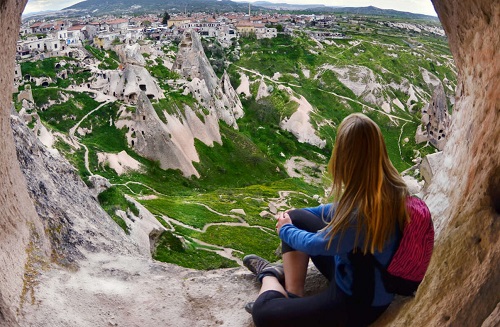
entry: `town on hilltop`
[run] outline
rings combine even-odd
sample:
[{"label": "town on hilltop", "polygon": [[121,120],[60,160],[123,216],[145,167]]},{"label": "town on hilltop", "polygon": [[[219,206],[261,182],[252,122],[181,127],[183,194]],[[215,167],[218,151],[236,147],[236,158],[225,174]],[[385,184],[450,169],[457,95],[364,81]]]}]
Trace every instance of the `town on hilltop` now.
[{"label": "town on hilltop", "polygon": [[346,16],[332,15],[311,15],[273,14],[251,15],[243,13],[208,14],[204,13],[192,13],[185,15],[166,15],[170,18],[163,20],[163,14],[151,14],[138,17],[130,16],[115,17],[107,15],[103,17],[85,17],[78,19],[58,19],[43,21],[30,19],[23,22],[17,48],[17,59],[36,58],[40,59],[55,56],[71,54],[73,48],[82,47],[84,43],[91,43],[103,49],[109,49],[114,42],[131,44],[141,40],[150,39],[159,41],[164,40],[179,40],[186,29],[192,29],[196,31],[203,37],[215,38],[223,46],[228,48],[239,35],[245,35],[254,34],[257,39],[277,37],[277,32],[290,33],[294,30],[310,27],[314,27],[315,31],[309,31],[319,38],[347,38],[336,21],[350,22],[355,25],[359,25],[360,21]]}]

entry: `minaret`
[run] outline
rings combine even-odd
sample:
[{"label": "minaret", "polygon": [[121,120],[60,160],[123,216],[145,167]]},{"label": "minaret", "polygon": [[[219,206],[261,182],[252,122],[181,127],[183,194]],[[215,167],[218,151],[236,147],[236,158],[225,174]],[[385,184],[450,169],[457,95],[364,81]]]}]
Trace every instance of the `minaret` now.
[{"label": "minaret", "polygon": [[249,20],[251,23],[251,6],[250,1],[248,5],[249,5]]}]

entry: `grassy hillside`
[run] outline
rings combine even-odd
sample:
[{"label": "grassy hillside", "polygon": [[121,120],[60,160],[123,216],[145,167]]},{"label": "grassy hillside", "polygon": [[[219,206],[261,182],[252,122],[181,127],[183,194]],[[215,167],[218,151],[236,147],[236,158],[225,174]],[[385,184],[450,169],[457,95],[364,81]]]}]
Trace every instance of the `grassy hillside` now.
[{"label": "grassy hillside", "polygon": [[[400,172],[412,167],[415,159],[436,150],[427,144],[415,145],[414,134],[420,123],[420,109],[430,100],[433,90],[432,77],[444,83],[447,95],[452,95],[456,83],[453,63],[445,39],[428,33],[417,33],[394,28],[374,18],[361,25],[339,21],[339,28],[349,37],[345,39],[318,39],[312,35],[320,30],[296,30],[273,39],[258,40],[254,37],[239,38],[239,56],[234,56],[235,47],[228,49],[223,61],[232,58],[226,68],[236,89],[246,77],[249,81],[250,96],[241,95],[245,115],[239,119],[237,130],[220,123],[222,143],[209,147],[199,141],[194,141],[201,161],[193,164],[202,177],[185,178],[178,170],[161,170],[159,163],[140,156],[129,147],[126,138],[126,128],[120,129],[115,126],[121,110],[133,111],[134,107],[120,102],[98,103],[93,93],[77,92],[68,86],[80,84],[91,77],[90,71],[80,67],[70,58],[52,58],[33,63],[22,63],[22,73],[37,77],[50,77],[53,82],[46,88],[30,82],[35,103],[28,113],[37,113],[44,125],[56,135],[55,147],[69,159],[87,182],[90,175],[97,174],[107,178],[113,187],[98,197],[101,205],[125,231],[129,231],[125,216],[117,215],[117,209],[130,215],[137,214],[137,209],[124,195],[131,196],[151,212],[167,230],[159,237],[153,255],[155,259],[198,269],[211,269],[236,266],[238,258],[250,253],[256,253],[272,261],[279,259],[274,252],[279,246],[271,213],[277,205],[279,210],[318,205],[325,196],[328,180],[319,167],[326,164],[332,149],[338,124],[351,112],[363,112],[377,122],[383,132],[391,160]],[[163,111],[173,115],[182,115],[185,104],[195,109],[201,120],[208,111],[192,97],[172,87],[167,80],[176,80],[179,76],[165,67],[161,58],[147,59],[147,67],[165,93],[166,98],[152,103],[159,116],[164,118]],[[282,128],[283,121],[290,118],[300,108],[296,100],[303,97],[311,106],[310,123],[319,138],[326,141],[324,148],[299,142],[294,134]],[[124,151],[143,167],[120,175],[106,164],[98,163],[98,153],[118,154]],[[308,184],[301,178],[290,178],[287,172],[287,161],[295,157],[304,158],[318,165],[308,171],[316,180]],[[99,61],[101,68],[116,69],[116,54],[87,46],[87,51]],[[266,84],[267,95],[257,99],[258,89],[262,82]],[[173,44],[163,46],[165,58],[172,58]],[[59,69],[68,69],[68,79],[58,78]],[[78,124],[82,132],[73,135],[69,132]],[[57,70],[55,65],[63,60],[65,65]],[[221,61],[213,60],[220,72]]]}]

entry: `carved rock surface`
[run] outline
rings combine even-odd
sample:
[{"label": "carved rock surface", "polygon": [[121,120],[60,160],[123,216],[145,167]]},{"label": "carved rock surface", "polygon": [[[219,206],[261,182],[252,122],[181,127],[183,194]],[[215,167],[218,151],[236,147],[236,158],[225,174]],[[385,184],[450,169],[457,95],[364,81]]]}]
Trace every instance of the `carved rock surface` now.
[{"label": "carved rock surface", "polygon": [[183,112],[179,109],[176,115],[164,113],[165,122],[160,119],[147,96],[141,91],[138,100],[136,110],[131,119],[122,119],[117,122],[117,128],[127,126],[129,130],[127,137],[130,146],[138,153],[145,157],[160,162],[161,169],[180,169],[185,176],[200,176],[192,162],[199,162],[199,157],[194,144],[194,139],[197,138],[207,145],[212,146],[214,142],[221,143],[221,139],[217,117],[213,114],[206,115],[203,122],[190,107],[185,107]]},{"label": "carved rock surface", "polygon": [[211,111],[216,113],[218,118],[237,129],[237,119],[243,116],[243,108],[241,102],[234,89],[230,84],[228,75],[225,73],[220,81],[215,73],[206,56],[198,34],[194,31],[186,31],[182,40],[179,46],[179,50],[172,69],[177,72],[186,79],[190,81],[187,85],[189,90],[199,103]]},{"label": "carved rock surface", "polygon": [[500,301],[500,203],[500,93],[498,87],[500,83],[500,38],[498,34],[500,27],[500,2],[487,0],[434,0],[433,3],[449,39],[449,43],[458,71],[458,81],[456,99],[449,138],[443,150],[443,164],[434,176],[425,199],[432,213],[436,230],[436,244],[428,273],[414,299],[395,306],[374,326],[479,326],[493,319],[495,309]]},{"label": "carved rock surface", "polygon": [[431,100],[422,110],[422,117],[421,119],[422,123],[417,130],[415,138],[417,143],[425,142],[429,142],[439,150],[442,150],[446,142],[450,127],[451,121],[450,115],[448,113],[448,105],[446,96],[442,85],[440,82],[436,86]]}]

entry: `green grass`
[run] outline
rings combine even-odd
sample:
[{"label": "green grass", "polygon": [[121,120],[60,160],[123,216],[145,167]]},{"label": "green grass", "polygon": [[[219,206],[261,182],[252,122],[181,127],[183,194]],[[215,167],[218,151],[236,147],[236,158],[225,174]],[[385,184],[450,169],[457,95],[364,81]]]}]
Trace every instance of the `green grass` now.
[{"label": "green grass", "polygon": [[224,187],[240,187],[255,184],[259,184],[284,178],[285,176],[278,164],[274,159],[269,157],[264,153],[247,137],[222,123],[220,126],[223,143],[223,146],[216,143],[211,147],[207,146],[198,140],[194,141],[200,157],[200,163],[194,164],[201,175],[200,184],[209,186]]},{"label": "green grass", "polygon": [[129,211],[138,217],[139,211],[135,205],[131,202],[126,199],[122,191],[115,187],[111,187],[98,195],[99,202],[103,208],[120,227],[128,234],[129,232],[128,226],[122,218],[116,214],[116,210],[121,210],[126,212]]},{"label": "green grass", "polygon": [[194,199],[192,201],[194,202],[189,202],[184,199],[161,197],[160,198],[141,202],[146,208],[154,214],[161,215],[166,215],[169,217],[198,229],[202,229],[207,223],[226,222],[236,222],[237,220],[233,218],[219,215],[209,210]]},{"label": "green grass", "polygon": [[119,61],[120,63],[118,56],[114,51],[110,50],[102,50],[86,44],[85,49],[88,51],[97,59],[101,61],[101,62],[98,66],[99,69],[108,70],[114,70],[118,68],[119,66]]},{"label": "green grass", "polygon": [[[46,110],[39,113],[41,118],[54,128],[63,132],[67,132],[84,116],[89,112],[97,107],[99,103],[86,94],[82,93],[65,91],[64,92],[73,96],[68,101],[55,104]],[[48,99],[50,99],[60,92],[58,89],[42,89],[34,91],[34,98],[37,93],[42,90],[43,98],[38,98],[34,101],[39,105]]]},{"label": "green grass", "polygon": [[[33,62],[21,62],[21,71],[23,75],[29,74],[32,77],[48,77],[56,80],[56,75],[58,70],[56,68],[56,64],[63,60],[67,62],[69,61],[73,61],[74,59],[66,57],[53,57],[42,60]],[[67,67],[61,67],[62,70]]]},{"label": "green grass", "polygon": [[186,241],[182,242],[179,238],[170,232],[164,232],[160,237],[157,243],[157,246],[153,256],[154,259],[159,261],[173,263],[184,267],[203,270],[208,270],[224,268],[237,267],[237,263],[212,252],[206,250],[196,244],[197,243]]}]

